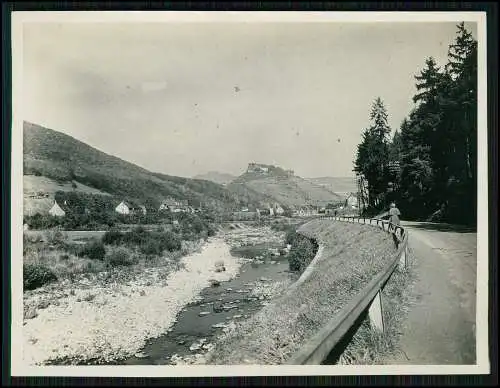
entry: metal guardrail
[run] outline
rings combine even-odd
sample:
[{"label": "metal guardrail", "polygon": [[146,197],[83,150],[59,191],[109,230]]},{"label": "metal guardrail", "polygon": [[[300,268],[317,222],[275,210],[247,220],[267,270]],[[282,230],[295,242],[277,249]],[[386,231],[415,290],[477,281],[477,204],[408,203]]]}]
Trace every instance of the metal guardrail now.
[{"label": "metal guardrail", "polygon": [[382,311],[381,292],[396,268],[405,269],[407,265],[408,233],[402,226],[392,224],[387,220],[337,216],[322,216],[318,219],[327,219],[346,222],[366,224],[376,226],[393,235],[398,248],[396,253],[379,274],[370,281],[356,297],[352,300],[299,350],[285,363],[291,365],[320,364],[340,342],[345,335],[364,312],[368,309],[371,324],[377,330],[384,331],[384,324]]}]

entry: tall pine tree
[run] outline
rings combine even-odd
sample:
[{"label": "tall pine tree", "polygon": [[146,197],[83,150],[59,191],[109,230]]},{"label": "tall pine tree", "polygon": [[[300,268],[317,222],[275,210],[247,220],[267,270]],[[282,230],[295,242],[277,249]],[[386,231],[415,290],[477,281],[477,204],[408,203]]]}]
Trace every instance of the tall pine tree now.
[{"label": "tall pine tree", "polygon": [[374,102],[370,114],[370,118],[372,125],[364,131],[362,141],[358,146],[357,155],[354,170],[357,174],[362,174],[368,185],[368,204],[370,208],[377,209],[386,205],[385,197],[389,176],[388,161],[388,136],[390,132],[387,119],[389,116],[382,100],[379,96]]}]

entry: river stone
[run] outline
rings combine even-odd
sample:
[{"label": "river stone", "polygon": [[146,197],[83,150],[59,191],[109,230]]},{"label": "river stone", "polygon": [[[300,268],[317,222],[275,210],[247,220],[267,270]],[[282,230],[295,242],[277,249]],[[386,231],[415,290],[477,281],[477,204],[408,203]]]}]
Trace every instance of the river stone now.
[{"label": "river stone", "polygon": [[[215,345],[211,343],[207,343],[209,344],[205,344],[202,346],[204,350],[210,351],[214,349],[215,347]],[[202,356],[201,354],[200,356]]]},{"label": "river stone", "polygon": [[201,347],[202,346],[198,343],[195,343],[191,345],[189,349],[191,351],[195,351],[200,349]]},{"label": "river stone", "polygon": [[42,300],[38,305],[38,309],[43,309],[47,308],[50,304],[50,301],[46,300]]},{"label": "river stone", "polygon": [[199,315],[200,317],[205,316],[210,314],[210,312],[208,311],[203,311],[199,313]]},{"label": "river stone", "polygon": [[142,352],[139,352],[135,354],[135,357],[138,358],[145,358],[148,356]]},{"label": "river stone", "polygon": [[213,311],[217,313],[218,313],[222,312],[224,308],[221,302],[215,302],[213,305]]},{"label": "river stone", "polygon": [[209,281],[212,287],[218,287],[220,285],[220,281],[214,279],[210,279]]}]

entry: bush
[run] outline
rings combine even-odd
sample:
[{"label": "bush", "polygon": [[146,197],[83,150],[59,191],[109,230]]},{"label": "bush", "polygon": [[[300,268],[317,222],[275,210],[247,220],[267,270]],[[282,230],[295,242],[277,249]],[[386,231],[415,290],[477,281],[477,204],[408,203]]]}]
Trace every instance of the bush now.
[{"label": "bush", "polygon": [[285,236],[285,243],[294,245],[293,244],[296,239],[298,239],[298,236],[296,232],[295,228],[292,229],[287,231],[287,232]]},{"label": "bush", "polygon": [[133,245],[141,245],[147,242],[148,236],[148,234],[145,229],[141,226],[135,228],[131,231],[124,234],[123,239],[125,243]]},{"label": "bush", "polygon": [[216,230],[213,225],[210,224],[208,225],[207,234],[210,238],[211,237],[216,235]]},{"label": "bush", "polygon": [[61,220],[57,217],[52,216],[48,214],[43,215],[39,213],[35,213],[33,216],[29,216],[25,217],[25,221],[28,225],[30,229],[34,229],[35,230],[52,228],[61,224]]},{"label": "bush", "polygon": [[149,255],[160,255],[162,252],[160,241],[153,239],[151,239],[141,246],[141,251],[146,254]]},{"label": "bush", "polygon": [[82,255],[87,257],[93,260],[102,260],[105,256],[106,251],[104,245],[101,241],[94,241],[89,243],[85,244],[82,250]]},{"label": "bush", "polygon": [[125,249],[120,248],[113,251],[106,255],[105,260],[107,264],[114,267],[119,266],[129,266],[135,264],[136,261],[134,257],[131,257],[130,253]]},{"label": "bush", "polygon": [[172,232],[168,231],[159,235],[160,245],[163,251],[165,249],[172,252],[172,251],[176,251],[181,249],[181,240],[178,235]]},{"label": "bush", "polygon": [[305,269],[310,263],[314,257],[318,248],[317,243],[304,237],[297,235],[294,241],[293,241],[291,250],[288,258],[289,262],[289,269],[294,272],[302,273]]},{"label": "bush", "polygon": [[25,290],[32,290],[42,286],[53,281],[57,281],[57,276],[47,267],[43,265],[39,264],[23,264],[23,286]]},{"label": "bush", "polygon": [[111,230],[106,232],[102,238],[103,243],[106,244],[111,244],[116,245],[122,242],[124,238],[124,234],[120,232],[115,230]]}]

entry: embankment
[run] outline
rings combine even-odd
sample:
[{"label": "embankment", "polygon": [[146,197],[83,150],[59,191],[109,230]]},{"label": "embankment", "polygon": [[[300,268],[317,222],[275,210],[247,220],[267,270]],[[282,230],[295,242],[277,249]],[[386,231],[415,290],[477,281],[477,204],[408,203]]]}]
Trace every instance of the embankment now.
[{"label": "embankment", "polygon": [[344,223],[327,220],[314,220],[299,228],[299,232],[307,236],[314,237],[320,246],[316,256],[297,283],[291,286],[288,291],[248,320],[239,324],[221,340],[207,358],[207,364],[281,364],[300,348],[303,343],[322,327],[359,292],[383,267],[394,252],[395,248],[391,237],[380,230],[366,225]]}]

